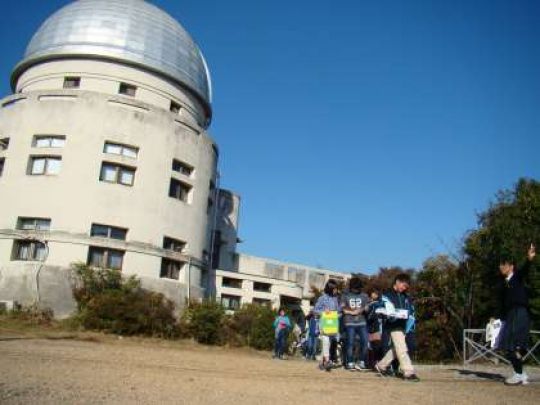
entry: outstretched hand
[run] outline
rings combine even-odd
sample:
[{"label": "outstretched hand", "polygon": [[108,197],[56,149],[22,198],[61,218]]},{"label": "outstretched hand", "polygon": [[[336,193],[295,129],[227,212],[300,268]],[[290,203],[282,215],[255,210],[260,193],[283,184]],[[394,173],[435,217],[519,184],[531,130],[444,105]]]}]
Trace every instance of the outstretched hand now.
[{"label": "outstretched hand", "polygon": [[529,248],[528,253],[527,255],[529,260],[532,261],[536,255],[536,251],[535,246],[532,242]]}]

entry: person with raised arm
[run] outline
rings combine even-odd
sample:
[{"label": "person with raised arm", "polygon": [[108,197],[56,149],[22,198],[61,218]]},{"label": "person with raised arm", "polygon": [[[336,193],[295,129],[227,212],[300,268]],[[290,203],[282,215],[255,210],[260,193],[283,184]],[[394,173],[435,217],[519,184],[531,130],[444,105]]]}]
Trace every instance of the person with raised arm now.
[{"label": "person with raised arm", "polygon": [[518,268],[515,264],[515,260],[511,256],[505,255],[501,255],[499,262],[499,270],[504,279],[500,299],[500,319],[504,322],[500,334],[499,349],[505,350],[508,358],[512,365],[514,374],[505,380],[505,384],[510,385],[523,385],[528,384],[528,376],[523,370],[523,357],[525,354],[528,346],[530,322],[529,305],[529,299],[527,291],[526,282],[527,278],[534,268],[534,259],[536,255],[535,245],[532,242],[527,253],[527,259],[524,265]]}]

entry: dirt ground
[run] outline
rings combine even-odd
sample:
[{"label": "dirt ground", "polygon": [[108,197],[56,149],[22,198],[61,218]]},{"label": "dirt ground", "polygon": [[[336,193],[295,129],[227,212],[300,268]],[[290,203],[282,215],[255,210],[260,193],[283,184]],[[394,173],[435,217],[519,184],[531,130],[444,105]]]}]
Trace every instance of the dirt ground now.
[{"label": "dirt ground", "polygon": [[507,369],[487,369],[465,370],[461,367],[420,367],[418,373],[422,381],[418,383],[406,382],[393,378],[384,378],[370,372],[355,372],[335,370],[329,373],[317,370],[315,363],[297,359],[283,361],[270,359],[268,354],[247,350],[205,347],[186,342],[181,343],[144,340],[108,338],[91,341],[59,339],[0,337],[0,404],[101,404],[150,403],[199,404],[311,404],[331,401],[336,403],[419,404],[540,404],[540,369],[528,370],[534,381],[526,387],[507,387],[497,380]]}]

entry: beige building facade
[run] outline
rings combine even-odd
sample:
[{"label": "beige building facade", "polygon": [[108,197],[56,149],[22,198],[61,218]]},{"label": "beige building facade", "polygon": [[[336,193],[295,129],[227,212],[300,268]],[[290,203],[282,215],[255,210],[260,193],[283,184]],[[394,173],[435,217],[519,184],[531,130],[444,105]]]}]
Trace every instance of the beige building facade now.
[{"label": "beige building facade", "polygon": [[190,299],[217,297],[229,310],[242,303],[260,303],[275,306],[290,302],[308,310],[311,285],[321,287],[330,276],[344,278],[344,274],[237,254],[240,197],[233,192],[219,189],[218,147],[207,131],[211,121],[211,79],[204,57],[187,32],[170,16],[150,3],[140,0],[80,0],[69,4],[48,18],[33,37],[22,60],[14,69],[11,80],[14,94],[0,100],[0,287],[0,301],[38,304],[53,309],[58,317],[68,316],[76,308],[71,293],[73,264],[80,262],[93,266],[120,269],[124,274],[138,276],[145,287],[162,293],[180,308]]}]

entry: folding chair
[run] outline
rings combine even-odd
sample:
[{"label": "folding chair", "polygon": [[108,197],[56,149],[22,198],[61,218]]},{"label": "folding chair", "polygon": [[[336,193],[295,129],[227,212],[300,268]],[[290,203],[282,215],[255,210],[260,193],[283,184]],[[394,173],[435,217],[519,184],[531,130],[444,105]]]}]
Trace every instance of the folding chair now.
[{"label": "folding chair", "polygon": [[491,346],[490,342],[485,342],[485,329],[465,329],[463,333],[463,357],[464,365],[469,364],[478,359],[483,359],[492,362],[496,364],[501,361],[507,364],[511,363],[504,357],[498,354]]}]

